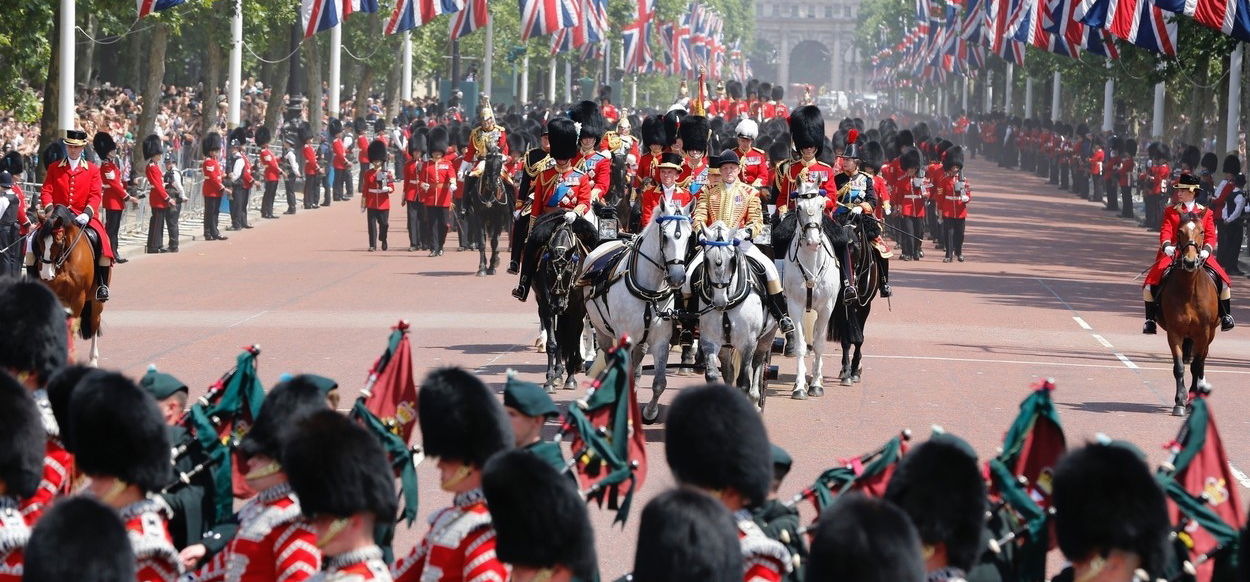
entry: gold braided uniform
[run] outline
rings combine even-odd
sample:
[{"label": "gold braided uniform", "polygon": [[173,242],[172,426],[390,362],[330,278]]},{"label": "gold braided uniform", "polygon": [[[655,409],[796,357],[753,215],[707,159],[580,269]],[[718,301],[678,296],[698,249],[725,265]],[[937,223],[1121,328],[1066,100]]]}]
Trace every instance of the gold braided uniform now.
[{"label": "gold braided uniform", "polygon": [[764,226],[762,209],[759,197],[755,189],[739,181],[727,187],[723,183],[714,185],[698,197],[693,216],[693,228],[697,232],[705,226],[720,221],[733,228],[750,227],[754,235],[760,233]]}]

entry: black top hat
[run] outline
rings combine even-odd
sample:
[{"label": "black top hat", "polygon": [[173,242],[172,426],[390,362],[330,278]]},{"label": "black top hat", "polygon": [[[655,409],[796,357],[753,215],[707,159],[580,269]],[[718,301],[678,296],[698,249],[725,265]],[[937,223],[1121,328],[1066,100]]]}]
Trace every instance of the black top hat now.
[{"label": "black top hat", "polygon": [[66,134],[62,141],[66,146],[75,147],[85,147],[87,144],[87,135],[83,130],[71,129],[66,131]]}]

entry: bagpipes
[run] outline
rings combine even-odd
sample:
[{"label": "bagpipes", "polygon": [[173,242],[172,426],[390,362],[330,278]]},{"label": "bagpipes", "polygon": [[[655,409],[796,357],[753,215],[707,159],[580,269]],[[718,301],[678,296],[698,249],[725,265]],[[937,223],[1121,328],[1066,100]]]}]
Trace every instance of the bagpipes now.
[{"label": "bagpipes", "polygon": [[[817,516],[839,496],[854,490],[860,490],[879,496],[884,493],[884,488],[893,472],[893,468],[906,452],[912,437],[912,432],[908,429],[904,429],[880,448],[861,456],[839,461],[839,465],[826,470],[809,487],[782,503],[786,508],[793,508],[803,501],[811,501],[817,510]],[[798,530],[800,534],[807,533],[816,527],[814,522]]]}]

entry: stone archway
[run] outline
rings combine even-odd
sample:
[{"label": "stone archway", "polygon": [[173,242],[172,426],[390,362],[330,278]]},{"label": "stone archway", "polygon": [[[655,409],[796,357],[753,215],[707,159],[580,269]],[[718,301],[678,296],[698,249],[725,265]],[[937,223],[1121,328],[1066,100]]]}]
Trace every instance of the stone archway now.
[{"label": "stone archway", "polygon": [[813,40],[803,40],[794,45],[790,51],[789,58],[788,83],[793,84],[810,84],[816,87],[832,87],[832,60],[834,56],[828,46],[821,42]]}]

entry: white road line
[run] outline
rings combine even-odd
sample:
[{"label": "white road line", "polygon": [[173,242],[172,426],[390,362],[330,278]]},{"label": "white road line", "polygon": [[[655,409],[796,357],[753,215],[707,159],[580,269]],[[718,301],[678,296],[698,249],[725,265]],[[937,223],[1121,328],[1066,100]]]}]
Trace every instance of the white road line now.
[{"label": "white road line", "polygon": [[[887,359],[978,363],[1018,365],[1024,365],[1040,367],[1059,367],[1082,368],[1115,369],[1129,368],[1136,370],[1171,371],[1171,367],[1140,367],[1126,357],[1118,358],[1122,364],[1089,364],[1066,362],[977,358],[964,358],[931,356],[883,355],[865,354],[863,358],[874,359]],[[1227,374],[1250,375],[1250,370],[1222,369],[1206,368],[1209,374]],[[829,353],[824,356],[832,359],[837,357]],[[1116,353],[1117,357],[1124,355]]]},{"label": "white road line", "polygon": [[1106,348],[1113,349],[1114,347],[1111,343],[1099,334],[1094,333],[1091,334],[1093,338]]},{"label": "white road line", "polygon": [[1073,316],[1073,318],[1079,326],[1083,329],[1088,330],[1092,330],[1092,327],[1082,318],[1078,316]]},{"label": "white road line", "polygon": [[1139,369],[1139,367],[1127,357],[1123,354],[1115,351],[1114,355],[1127,367],[1131,369]]},{"label": "white road line", "polygon": [[[1099,334],[1095,333],[1091,325],[1078,315],[1072,315],[1073,319],[1082,329],[1090,332],[1091,336],[1105,348],[1111,350],[1115,349],[1114,345],[1105,338]],[[1052,288],[1042,278],[1035,278],[1036,281],[1046,289],[1061,303],[1074,314],[1079,313],[1069,304]],[[1118,352],[1113,351],[1113,355],[1127,368],[1135,370],[1140,369],[1137,365],[1123,354]]]},{"label": "white road line", "polygon": [[1250,489],[1250,478],[1244,473],[1236,468],[1230,461],[1228,464],[1231,471],[1234,477],[1241,485],[1244,488]]},{"label": "white road line", "polygon": [[230,325],[229,328],[233,328],[266,314],[270,312],[268,310],[264,310],[251,315]]}]

